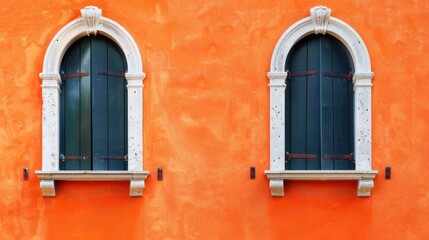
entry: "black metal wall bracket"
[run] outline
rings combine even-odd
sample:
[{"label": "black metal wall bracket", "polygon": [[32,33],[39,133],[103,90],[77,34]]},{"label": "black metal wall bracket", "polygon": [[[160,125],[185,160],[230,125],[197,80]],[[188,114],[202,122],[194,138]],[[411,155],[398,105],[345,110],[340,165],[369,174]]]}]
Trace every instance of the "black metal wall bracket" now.
[{"label": "black metal wall bracket", "polygon": [[163,179],[163,169],[162,168],[158,168],[157,171],[157,179],[158,181],[162,181]]},{"label": "black metal wall bracket", "polygon": [[28,167],[24,167],[26,168],[23,168],[23,178],[24,180],[28,180],[29,178],[29,171]]},{"label": "black metal wall bracket", "polygon": [[388,165],[385,169],[385,179],[391,179],[391,167],[389,166]]},{"label": "black metal wall bracket", "polygon": [[256,168],[253,166],[251,166],[250,169],[250,179],[255,179],[256,175],[255,177]]}]

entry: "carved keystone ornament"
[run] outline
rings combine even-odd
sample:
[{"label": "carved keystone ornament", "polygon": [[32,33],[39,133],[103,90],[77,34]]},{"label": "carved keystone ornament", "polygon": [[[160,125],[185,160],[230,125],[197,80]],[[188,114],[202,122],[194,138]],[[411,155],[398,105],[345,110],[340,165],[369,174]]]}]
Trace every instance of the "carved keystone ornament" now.
[{"label": "carved keystone ornament", "polygon": [[328,8],[324,6],[317,6],[310,9],[310,12],[313,24],[315,25],[315,34],[319,34],[320,33],[324,35],[325,34],[326,34],[328,23],[329,25],[329,20],[331,13],[331,9]]},{"label": "carved keystone ornament", "polygon": [[82,18],[84,21],[87,27],[87,34],[88,36],[91,34],[97,35],[98,27],[99,23],[102,13],[101,9],[98,8],[94,6],[88,6],[82,9],[81,10]]}]

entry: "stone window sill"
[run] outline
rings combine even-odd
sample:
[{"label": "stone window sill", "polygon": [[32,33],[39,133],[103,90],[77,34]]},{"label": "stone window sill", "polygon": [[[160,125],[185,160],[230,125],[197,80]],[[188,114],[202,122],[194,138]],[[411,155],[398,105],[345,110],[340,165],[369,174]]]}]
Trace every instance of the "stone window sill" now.
[{"label": "stone window sill", "polygon": [[40,186],[42,190],[43,196],[48,196],[53,197],[56,195],[55,190],[55,180],[66,181],[130,181],[130,196],[142,196],[145,185],[145,181],[150,172],[147,171],[36,171],[36,175],[41,179]]},{"label": "stone window sill", "polygon": [[378,171],[344,170],[335,170],[331,171],[321,170],[296,170],[274,171],[266,170],[265,174],[270,181],[270,185],[272,196],[284,196],[283,183],[284,180],[341,180],[357,180],[358,184],[357,195],[361,197],[365,197],[370,196],[372,188],[374,187],[374,179],[378,173]]}]

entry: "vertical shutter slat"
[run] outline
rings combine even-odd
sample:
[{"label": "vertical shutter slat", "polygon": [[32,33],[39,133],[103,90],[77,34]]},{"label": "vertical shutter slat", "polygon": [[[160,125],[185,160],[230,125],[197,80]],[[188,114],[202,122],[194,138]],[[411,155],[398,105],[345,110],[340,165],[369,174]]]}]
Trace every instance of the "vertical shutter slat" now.
[{"label": "vertical shutter slat", "polygon": [[[291,142],[291,148],[290,152],[302,153],[306,153],[307,125],[307,80],[307,76],[295,76],[289,81],[291,90],[291,130],[290,134]],[[294,53],[294,60],[291,64],[291,72],[306,72],[308,68],[307,65],[307,43],[296,46]],[[290,168],[293,170],[302,170],[306,168],[306,159],[290,159]]]},{"label": "vertical shutter slat", "polygon": [[[307,135],[306,144],[306,154],[313,154],[317,156],[317,159],[306,159],[306,170],[316,170],[320,169],[320,71],[317,71],[317,75],[311,75],[307,76],[307,116],[306,137]],[[319,61],[320,53],[320,42],[317,38],[313,38],[308,41],[307,66],[307,70],[320,68],[320,59]]]},{"label": "vertical shutter slat", "polygon": [[[70,78],[64,81],[65,88],[64,97],[65,112],[64,115],[64,147],[64,155],[74,155],[76,156],[81,155],[80,152],[80,78]],[[66,65],[65,74],[80,72],[80,41],[75,45],[73,45],[69,55],[66,61]],[[80,161],[66,161],[64,164],[64,170],[80,170]]]},{"label": "vertical shutter slat", "polygon": [[[290,138],[291,130],[291,80],[289,77],[287,80],[286,78],[285,106],[285,110],[284,108],[285,114],[285,153],[291,152],[291,136]],[[291,169],[290,162],[287,158],[286,161],[285,166],[285,170],[289,170]],[[290,65],[286,67],[285,71],[291,70]]]},{"label": "vertical shutter slat", "polygon": [[[333,83],[333,90],[335,98],[334,105],[334,150],[331,154],[345,154],[353,152],[349,148],[349,125],[348,110],[349,106],[348,101],[348,84],[351,82],[346,79],[336,76],[332,77]],[[335,42],[333,38],[332,40],[333,72],[338,73],[349,73],[347,59],[342,50]],[[334,170],[346,170],[350,169],[350,165],[351,161],[344,159],[335,159],[334,162]]]},{"label": "vertical shutter slat", "polygon": [[108,170],[109,161],[100,160],[100,156],[109,156],[108,147],[108,107],[107,103],[108,99],[108,79],[107,75],[100,75],[96,73],[107,69],[108,60],[107,53],[107,44],[104,38],[97,37],[93,37],[91,42],[92,68],[92,110],[93,122],[92,120],[93,134],[93,170]]},{"label": "vertical shutter slat", "polygon": [[[85,76],[81,76],[80,79],[80,134],[81,138],[80,142],[81,156],[91,156],[91,83],[90,76],[89,75]],[[80,72],[89,72],[91,67],[90,62],[90,43],[89,38],[83,38],[81,42],[80,67]],[[80,170],[91,170],[91,158],[89,157],[84,160],[80,160]]]},{"label": "vertical shutter slat", "polygon": [[[60,102],[60,114],[59,119],[60,117],[60,155],[65,153],[65,138],[64,134],[65,130],[65,125],[64,121],[65,117],[65,91],[66,93],[65,87],[65,83],[63,80],[63,82],[60,86],[60,96],[59,94]],[[68,57],[68,52],[66,52],[61,63],[61,74],[62,74],[66,71],[65,66],[66,68],[66,60]],[[59,163],[60,170],[65,170],[65,164],[62,160]]]},{"label": "vertical shutter slat", "polygon": [[[322,95],[321,110],[321,135],[322,133],[321,142],[321,156],[329,154],[332,154],[334,147],[334,133],[333,129],[334,119],[333,117],[334,113],[334,104],[333,102],[335,97],[333,91],[333,85],[332,78],[328,76],[321,75],[321,91]],[[327,38],[320,38],[321,43],[320,45],[320,49],[322,57],[321,66],[321,72],[332,72],[333,63],[332,56],[332,50],[331,41]],[[328,170],[334,170],[334,161],[321,158],[321,169]]]},{"label": "vertical shutter slat", "polygon": [[[125,106],[126,96],[126,81],[124,81],[124,76],[116,75],[110,75],[108,78],[108,124],[109,140],[108,147],[110,156],[120,156],[127,155],[126,130],[125,126],[126,116],[126,110]],[[107,49],[108,53],[108,59],[107,72],[124,72],[125,66],[120,53],[117,48],[110,44]],[[109,160],[109,170],[126,170],[127,162],[117,159]]]},{"label": "vertical shutter slat", "polygon": [[[349,149],[351,153],[355,153],[354,148],[354,96],[353,83],[349,81],[348,88],[348,125],[349,137],[348,141],[349,145]],[[356,169],[355,162],[356,161],[351,161],[349,167],[350,171]]]}]

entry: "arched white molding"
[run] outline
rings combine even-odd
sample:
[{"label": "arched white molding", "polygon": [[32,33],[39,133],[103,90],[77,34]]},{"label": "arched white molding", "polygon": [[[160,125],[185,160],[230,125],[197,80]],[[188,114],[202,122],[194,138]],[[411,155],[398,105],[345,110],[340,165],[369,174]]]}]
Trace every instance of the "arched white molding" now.
[{"label": "arched white molding", "polygon": [[[330,17],[326,19],[326,29],[325,33],[332,35],[341,41],[347,48],[351,55],[355,69],[355,72],[364,73],[371,73],[371,65],[368,51],[362,39],[354,29],[344,22],[334,17]],[[298,21],[285,31],[278,41],[272,55],[270,72],[284,72],[287,57],[292,47],[300,40],[308,35],[316,33],[317,26],[314,22],[311,16]],[[316,7],[311,9],[322,8],[323,7]]]},{"label": "arched white molding", "polygon": [[[43,73],[58,73],[60,68],[62,58],[70,45],[83,36],[88,36],[91,34],[101,34],[113,40],[121,49],[126,57],[128,69],[128,73],[138,73],[144,76],[142,62],[140,52],[137,45],[131,36],[121,25],[110,19],[101,16],[101,10],[93,6],[89,6],[81,10],[82,15],[83,16],[69,23],[60,30],[51,41],[46,52],[43,65]],[[98,14],[92,13],[94,11]]]},{"label": "arched white molding", "polygon": [[[102,16],[102,10],[92,5],[81,10],[81,17],[69,23],[58,32],[49,44],[44,60],[42,73],[40,73],[43,103],[42,118],[42,171],[35,171],[41,181],[40,185],[44,196],[55,196],[55,180],[130,180],[130,196],[141,196],[144,188],[144,181],[148,175],[149,171],[143,171],[143,80],[145,76],[140,53],[136,43],[129,33],[120,25],[114,21]],[[126,58],[128,68],[125,77],[127,81],[128,113],[128,171],[59,171],[59,99],[61,79],[59,71],[62,59],[68,48],[78,39],[91,34],[101,34],[113,40],[122,50]]]},{"label": "arched white molding", "polygon": [[[368,51],[362,39],[354,29],[344,22],[331,16],[331,10],[323,6],[318,6],[310,9],[310,16],[298,21],[286,30],[278,41],[272,55],[269,76],[270,82],[270,169],[265,172],[270,181],[272,196],[284,196],[284,180],[358,180],[358,196],[370,196],[371,190],[374,185],[373,180],[378,172],[372,170],[371,147],[371,92],[373,75]],[[300,40],[311,34],[329,34],[340,40],[348,50],[352,58],[355,71],[353,78],[355,104],[354,108],[355,126],[355,151],[356,171],[285,171],[285,114],[285,93],[287,73],[285,69],[287,57],[293,46]]]}]

